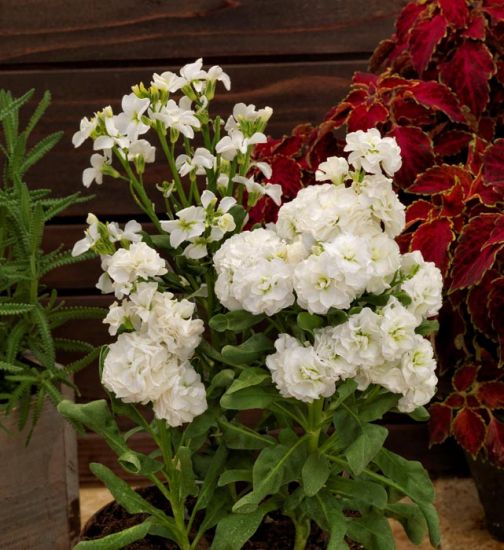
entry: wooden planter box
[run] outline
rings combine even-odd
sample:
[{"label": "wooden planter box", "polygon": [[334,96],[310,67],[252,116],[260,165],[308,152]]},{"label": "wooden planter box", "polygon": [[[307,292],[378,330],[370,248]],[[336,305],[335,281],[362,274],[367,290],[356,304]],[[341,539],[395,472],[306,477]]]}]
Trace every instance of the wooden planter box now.
[{"label": "wooden planter box", "polygon": [[43,410],[28,447],[25,445],[27,430],[21,433],[17,431],[17,413],[1,419],[2,424],[10,430],[10,435],[0,429],[0,548],[4,550],[70,550],[79,535],[80,524],[76,434],[71,426],[60,417],[52,404],[46,400]]}]

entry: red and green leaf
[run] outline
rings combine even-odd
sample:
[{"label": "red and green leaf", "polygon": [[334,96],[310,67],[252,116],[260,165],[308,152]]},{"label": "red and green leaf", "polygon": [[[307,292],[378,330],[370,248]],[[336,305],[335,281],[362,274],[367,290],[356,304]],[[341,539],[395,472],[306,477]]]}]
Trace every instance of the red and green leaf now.
[{"label": "red and green leaf", "polygon": [[492,416],[492,417],[489,423],[485,442],[485,446],[488,458],[493,464],[501,468],[504,468],[504,424]]},{"label": "red and green leaf", "polygon": [[410,89],[409,93],[422,105],[435,110],[440,111],[450,118],[453,122],[465,122],[465,117],[462,111],[458,100],[454,93],[444,84],[433,81],[419,81],[415,86]]},{"label": "red and green leaf", "polygon": [[455,237],[452,228],[452,222],[447,218],[437,218],[426,222],[419,226],[412,238],[410,246],[412,250],[420,250],[425,260],[434,262],[444,275],[448,267],[450,246]]},{"label": "red and green leaf", "polygon": [[497,253],[502,245],[496,244],[483,248],[484,244],[489,238],[495,226],[495,223],[499,216],[496,214],[487,213],[474,217],[470,221],[464,228],[454,253],[452,273],[452,283],[450,291],[469,287],[480,282],[486,272],[491,268],[495,261]]},{"label": "red and green leaf", "polygon": [[446,35],[447,25],[446,19],[443,15],[439,14],[433,17],[429,17],[422,19],[418,19],[416,25],[411,29],[409,43],[409,48],[414,68],[416,69],[417,73],[421,76],[429,64],[436,47],[442,39]]},{"label": "red and green leaf", "polygon": [[485,424],[482,418],[478,413],[471,409],[463,408],[456,416],[452,424],[452,432],[458,443],[470,454],[474,457],[478,454],[485,440],[486,432]]},{"label": "red and green leaf", "polygon": [[431,405],[429,409],[430,414],[429,423],[428,421],[430,436],[430,444],[439,444],[445,441],[450,434],[451,430],[452,414],[452,409],[442,404],[436,403]]},{"label": "red and green leaf", "polygon": [[466,0],[438,0],[443,14],[448,22],[458,28],[464,28],[467,24],[469,17],[469,11]]},{"label": "red and green leaf", "polygon": [[481,404],[491,409],[500,409],[504,408],[504,382],[496,381],[492,382],[486,382],[480,385],[477,391],[477,396]]},{"label": "red and green leaf", "polygon": [[453,386],[456,390],[460,392],[467,391],[474,383],[476,379],[479,368],[479,366],[472,364],[466,364],[459,368],[454,375],[452,380]]},{"label": "red and green leaf", "polygon": [[487,106],[489,98],[489,80],[495,72],[495,67],[492,55],[487,46],[483,43],[466,40],[458,47],[450,60],[440,64],[440,75],[442,80],[455,92],[461,103],[468,106],[474,115],[479,116]]},{"label": "red and green leaf", "polygon": [[504,189],[504,139],[497,139],[485,152],[483,159],[483,176],[486,184],[494,186],[500,189]]},{"label": "red and green leaf", "polygon": [[495,339],[495,332],[490,319],[487,304],[488,297],[492,289],[492,285],[495,279],[499,277],[499,273],[494,270],[489,270],[478,285],[473,286],[468,292],[467,301],[468,310],[473,324],[476,328],[487,337],[491,339]]},{"label": "red and green leaf", "polygon": [[408,191],[417,194],[428,194],[430,195],[444,192],[449,190],[458,183],[462,183],[463,187],[469,189],[473,177],[464,169],[458,166],[444,164],[440,166],[435,166],[420,174]]}]

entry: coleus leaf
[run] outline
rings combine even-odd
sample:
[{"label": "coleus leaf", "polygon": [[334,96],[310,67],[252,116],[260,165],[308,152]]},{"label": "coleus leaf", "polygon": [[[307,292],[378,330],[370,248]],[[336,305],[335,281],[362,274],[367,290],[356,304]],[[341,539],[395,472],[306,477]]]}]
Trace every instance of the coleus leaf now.
[{"label": "coleus leaf", "polygon": [[486,434],[485,424],[481,416],[473,410],[464,407],[456,416],[452,424],[452,432],[458,443],[470,454],[474,457],[477,455],[484,443]]},{"label": "coleus leaf", "polygon": [[440,166],[434,166],[418,176],[412,186],[408,188],[408,191],[417,194],[426,194],[430,195],[443,192],[450,189],[459,182],[463,182],[465,188],[469,188],[472,178],[471,174],[464,169],[458,166],[444,164]]},{"label": "coleus leaf", "polygon": [[492,289],[489,294],[487,304],[490,318],[494,329],[497,335],[498,339],[500,357],[499,360],[499,366],[504,365],[504,314],[503,316],[504,308],[504,276],[501,276],[493,282]]},{"label": "coleus leaf", "polygon": [[483,158],[483,176],[486,184],[498,187],[499,188],[504,188],[504,139],[497,139],[486,151]]},{"label": "coleus leaf", "polygon": [[479,387],[477,391],[477,396],[480,402],[491,409],[497,409],[504,408],[504,382],[496,381],[482,383]]},{"label": "coleus leaf", "polygon": [[472,385],[475,381],[479,368],[477,365],[468,364],[470,365],[465,365],[459,368],[454,375],[452,382],[454,387],[457,391],[462,392],[468,390]]},{"label": "coleus leaf", "polygon": [[410,32],[409,47],[413,65],[419,75],[422,75],[428,65],[437,46],[441,40],[446,35],[447,25],[445,17],[439,14],[432,17],[420,18]]},{"label": "coleus leaf", "polygon": [[485,213],[471,219],[469,223],[465,226],[459,239],[454,255],[453,261],[451,291],[468,287],[480,282],[487,270],[491,268],[494,263],[498,251],[504,245],[500,244],[495,244],[485,247],[483,246],[489,238],[499,217],[498,214]]},{"label": "coleus leaf", "polygon": [[418,83],[407,92],[421,104],[432,109],[441,111],[454,122],[464,122],[465,118],[461,110],[459,102],[457,98],[449,88],[443,84],[435,81],[418,81]]},{"label": "coleus leaf", "polygon": [[434,156],[432,143],[428,135],[419,128],[415,127],[407,127],[397,126],[390,131],[388,135],[396,138],[398,144],[401,149],[402,161],[402,168],[395,174],[396,182],[400,188],[407,188],[415,181],[417,174],[421,173],[434,164]]},{"label": "coleus leaf", "polygon": [[452,223],[450,219],[444,217],[435,219],[426,222],[419,226],[415,232],[411,241],[410,246],[412,250],[420,250],[425,260],[434,262],[444,275],[447,271],[449,258],[450,243],[456,238],[452,229]]},{"label": "coleus leaf", "polygon": [[451,129],[441,133],[434,140],[434,150],[436,155],[441,157],[452,156],[459,154],[467,147],[471,139],[471,134],[463,130],[455,130]]},{"label": "coleus leaf", "polygon": [[484,183],[483,177],[480,173],[475,179],[471,187],[470,194],[471,197],[476,198],[486,206],[495,207],[498,202],[502,201],[502,194],[497,192],[495,188]]},{"label": "coleus leaf", "polygon": [[484,0],[483,5],[483,10],[487,13],[497,21],[504,19],[504,2],[501,0]]},{"label": "coleus leaf", "polygon": [[487,306],[487,300],[492,289],[492,282],[499,277],[499,273],[495,270],[489,270],[478,285],[473,286],[469,291],[467,297],[467,305],[471,320],[476,329],[489,338],[494,339],[494,331],[489,314],[489,310]]},{"label": "coleus leaf", "polygon": [[477,40],[484,40],[486,32],[487,25],[486,20],[482,13],[472,12],[468,23],[466,28],[463,33],[463,36],[466,37]]},{"label": "coleus leaf", "polygon": [[443,14],[448,22],[458,28],[464,28],[467,24],[469,17],[469,11],[466,0],[438,0]]},{"label": "coleus leaf", "polygon": [[402,10],[396,21],[396,27],[397,35],[400,39],[407,35],[416,21],[418,20],[420,15],[427,9],[427,4],[423,3],[409,2]]},{"label": "coleus leaf", "polygon": [[424,221],[428,219],[431,213],[435,208],[433,204],[429,201],[423,199],[419,199],[414,202],[407,207],[406,214],[406,229],[410,226],[419,221]]},{"label": "coleus leaf", "polygon": [[376,127],[380,123],[385,122],[389,117],[389,111],[383,104],[376,102],[370,105],[366,104],[360,105],[354,108],[350,114],[347,121],[348,129],[351,132],[361,130],[365,130]]},{"label": "coleus leaf", "polygon": [[487,46],[483,43],[466,40],[458,47],[450,60],[440,64],[440,74],[442,81],[452,89],[463,104],[468,106],[474,115],[479,116],[485,109],[489,99],[489,80],[495,72],[495,67],[492,55]]},{"label": "coleus leaf", "polygon": [[504,424],[500,422],[494,417],[492,417],[489,423],[485,443],[485,445],[489,460],[498,467],[503,468],[504,466]]},{"label": "coleus leaf", "polygon": [[428,422],[430,437],[430,444],[439,444],[446,440],[446,438],[450,435],[452,416],[452,410],[443,404],[435,403],[429,408],[430,418]]}]

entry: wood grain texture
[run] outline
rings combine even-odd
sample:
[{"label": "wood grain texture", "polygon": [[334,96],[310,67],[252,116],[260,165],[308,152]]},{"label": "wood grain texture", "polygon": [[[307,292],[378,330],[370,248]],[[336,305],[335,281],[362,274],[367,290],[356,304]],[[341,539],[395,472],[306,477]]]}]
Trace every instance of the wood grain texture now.
[{"label": "wood grain texture", "polygon": [[319,54],[335,54],[372,51],[377,43],[392,32],[394,19],[403,4],[403,0],[226,0],[89,0],[46,0],[42,3],[37,0],[0,0],[0,63],[58,62],[121,60],[188,59],[202,56],[218,58],[236,56]]},{"label": "wood grain texture", "polygon": [[[89,142],[75,150],[71,143],[71,137],[78,128],[80,119],[108,105],[118,109],[122,95],[129,92],[130,86],[141,81],[149,82],[153,72],[164,70],[162,66],[144,68],[7,71],[1,73],[1,86],[20,94],[33,86],[40,91],[48,89],[53,93],[53,103],[34,135],[34,140],[56,130],[64,130],[64,137],[54,150],[28,174],[28,180],[37,186],[50,187],[59,195],[84,189],[81,184],[81,172],[88,167],[92,148]],[[232,92],[218,94],[214,103],[214,112],[228,116],[234,104],[241,101],[259,106],[269,105],[275,110],[267,130],[271,135],[278,136],[290,132],[295,125],[305,122],[319,123],[328,109],[346,94],[354,70],[365,70],[367,64],[362,61],[339,61],[331,62],[258,64],[250,65],[225,65],[233,81]],[[108,180],[101,187],[95,186],[89,191],[96,193],[96,199],[65,211],[66,216],[85,215],[89,210],[99,214],[132,214],[138,211],[123,182],[116,180]],[[157,193],[153,188],[153,184],[166,178],[165,163],[159,162],[149,168],[145,176],[153,197]]]},{"label": "wood grain texture", "polygon": [[29,446],[25,447],[26,432],[18,433],[16,428],[17,418],[16,413],[0,420],[13,432],[11,436],[0,430],[0,462],[2,470],[0,477],[0,549],[5,550],[70,550],[79,535],[79,496],[76,436],[69,424],[60,417],[52,404],[47,401]]}]

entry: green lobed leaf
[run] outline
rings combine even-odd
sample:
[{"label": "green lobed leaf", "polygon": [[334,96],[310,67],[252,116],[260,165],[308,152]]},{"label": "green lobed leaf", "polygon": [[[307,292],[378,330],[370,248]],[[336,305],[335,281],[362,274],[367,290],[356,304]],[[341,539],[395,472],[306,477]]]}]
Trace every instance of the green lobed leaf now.
[{"label": "green lobed leaf", "polygon": [[250,469],[231,469],[223,472],[220,476],[218,482],[218,486],[221,487],[227,485],[231,483],[240,482],[248,482],[252,483],[252,473]]},{"label": "green lobed leaf", "polygon": [[317,315],[306,312],[300,312],[297,316],[297,324],[300,329],[307,331],[312,333],[314,329],[321,328],[324,324],[324,319]]},{"label": "green lobed leaf", "polygon": [[384,427],[373,424],[365,424],[362,428],[361,435],[348,447],[344,453],[353,474],[359,476],[381,449],[388,435],[388,430]]},{"label": "green lobed leaf", "polygon": [[392,531],[388,521],[383,515],[375,511],[373,511],[357,518],[353,518],[348,524],[348,533],[350,538],[362,544],[366,550],[396,550],[396,547]]},{"label": "green lobed leaf", "polygon": [[228,330],[235,332],[240,332],[252,327],[264,320],[265,316],[263,315],[253,315],[252,313],[242,310],[235,310],[237,311],[232,311],[222,314],[222,313],[215,315],[210,319],[209,324],[210,327],[218,332],[224,332]]},{"label": "green lobed leaf", "polygon": [[396,503],[387,505],[387,515],[399,521],[408,537],[414,544],[418,545],[422,543],[427,532],[427,524],[421,509],[416,504],[402,503]]},{"label": "green lobed leaf", "polygon": [[373,506],[382,510],[386,507],[388,500],[387,492],[382,486],[375,482],[358,479],[345,478],[340,476],[331,476],[326,484],[329,490],[349,499],[354,499],[363,503],[369,506]]},{"label": "green lobed leaf", "polygon": [[230,387],[226,390],[226,395],[230,395],[246,388],[258,385],[268,380],[271,380],[271,376],[269,372],[259,367],[248,367],[243,370],[238,378],[233,381]]},{"label": "green lobed leaf", "polygon": [[348,546],[345,541],[345,536],[347,529],[347,521],[342,509],[342,505],[340,501],[326,490],[322,490],[316,496],[308,498],[303,502],[302,507],[313,521],[317,523],[322,530],[329,532],[330,536],[327,546],[327,550],[348,550]]},{"label": "green lobed leaf", "polygon": [[273,351],[274,347],[273,344],[269,338],[263,334],[255,334],[238,346],[227,345],[222,348],[221,353],[224,358],[239,364],[248,364],[263,357],[268,352]]},{"label": "green lobed leaf", "polygon": [[325,484],[330,474],[330,469],[329,464],[326,458],[317,452],[311,453],[303,466],[301,474],[302,481],[305,494],[309,497],[316,495],[322,488]]},{"label": "green lobed leaf", "polygon": [[439,331],[439,322],[436,320],[424,320],[415,330],[416,333],[425,336],[429,336]]},{"label": "green lobed leaf", "polygon": [[229,395],[225,393],[220,400],[220,405],[225,409],[241,410],[254,409],[265,409],[269,407],[274,400],[278,397],[278,393],[271,387],[254,386],[240,390]]},{"label": "green lobed leaf", "polygon": [[399,399],[399,395],[388,392],[378,396],[373,399],[365,400],[360,403],[358,415],[362,422],[370,422],[381,419],[384,415],[386,413],[396,407]]},{"label": "green lobed leaf", "polygon": [[149,531],[151,523],[148,519],[142,523],[104,537],[100,539],[95,539],[79,542],[74,548],[74,550],[118,550],[132,543],[145,538]]},{"label": "green lobed leaf", "polygon": [[255,430],[237,422],[230,422],[222,418],[219,421],[219,425],[222,430],[224,440],[228,448],[232,449],[247,450],[251,450],[262,449],[266,447],[275,445],[275,439],[271,436],[259,434]]}]

